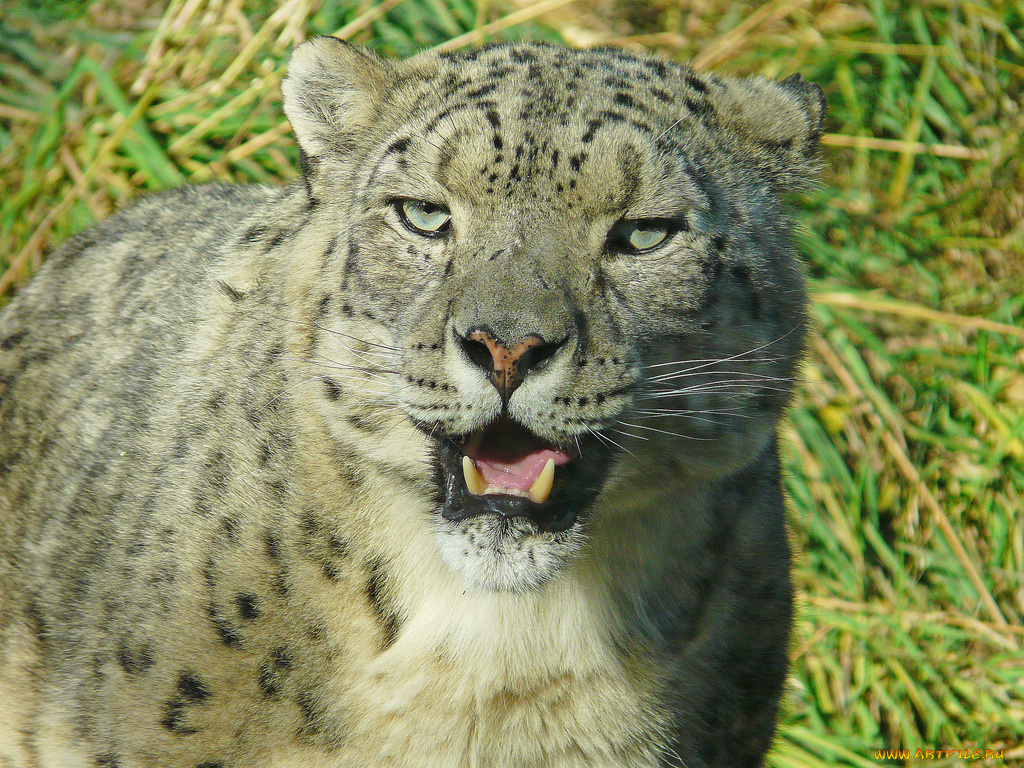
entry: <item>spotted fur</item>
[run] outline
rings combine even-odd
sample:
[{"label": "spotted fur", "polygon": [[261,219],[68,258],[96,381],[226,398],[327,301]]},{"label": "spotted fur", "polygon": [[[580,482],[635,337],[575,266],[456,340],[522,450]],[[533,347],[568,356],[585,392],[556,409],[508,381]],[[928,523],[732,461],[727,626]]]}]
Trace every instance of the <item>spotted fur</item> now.
[{"label": "spotted fur", "polygon": [[[770,743],[785,673],[791,596],[775,434],[802,346],[805,298],[778,194],[810,183],[823,113],[820,91],[802,80],[719,79],[645,54],[514,44],[388,62],[328,37],[299,47],[282,90],[302,154],[303,183],[285,188],[202,186],[151,196],[64,244],[0,316],[0,764],[18,767],[529,767],[757,766]],[[450,466],[462,441],[499,420],[515,423],[543,445],[579,446],[572,492],[546,523],[529,516],[441,514],[452,499],[469,498]],[[542,351],[509,374],[518,386],[499,392],[472,334]],[[402,200],[426,200],[451,212],[447,231],[426,235],[402,220]],[[650,250],[622,246],[623,225],[663,221],[667,239]]]}]

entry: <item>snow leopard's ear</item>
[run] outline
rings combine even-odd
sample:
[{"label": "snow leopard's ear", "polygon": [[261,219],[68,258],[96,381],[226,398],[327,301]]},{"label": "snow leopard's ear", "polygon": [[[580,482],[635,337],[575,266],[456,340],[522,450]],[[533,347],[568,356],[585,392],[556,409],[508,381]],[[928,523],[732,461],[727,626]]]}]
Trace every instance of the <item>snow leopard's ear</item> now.
[{"label": "snow leopard's ear", "polygon": [[322,36],[310,39],[296,48],[289,61],[288,74],[281,86],[284,98],[284,109],[297,139],[302,160],[302,170],[308,179],[316,175],[318,166],[325,160],[342,160],[358,146],[359,139],[372,125],[381,103],[387,96],[401,63],[386,60],[334,37]]},{"label": "snow leopard's ear", "polygon": [[742,157],[777,191],[801,190],[813,186],[820,169],[817,153],[826,113],[826,103],[820,87],[794,75],[778,83],[759,77],[741,79],[712,78],[705,94],[718,129],[724,129],[737,141]]}]

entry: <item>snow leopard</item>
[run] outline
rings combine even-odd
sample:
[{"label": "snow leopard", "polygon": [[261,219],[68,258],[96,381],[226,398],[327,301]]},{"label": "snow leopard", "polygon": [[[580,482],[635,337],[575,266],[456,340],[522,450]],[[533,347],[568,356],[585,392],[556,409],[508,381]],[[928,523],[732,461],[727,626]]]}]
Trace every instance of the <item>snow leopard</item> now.
[{"label": "snow leopard", "polygon": [[825,109],[822,91],[796,75],[781,81],[713,75],[646,53],[513,42],[391,60],[331,37],[315,37],[294,50],[281,94],[301,157],[299,181],[281,185],[196,185],[147,196],[61,245],[0,315],[0,764],[14,768],[655,768],[760,766],[773,740],[787,669],[793,597],[777,434],[800,364],[807,321],[803,271],[793,252],[786,195],[813,185]]}]

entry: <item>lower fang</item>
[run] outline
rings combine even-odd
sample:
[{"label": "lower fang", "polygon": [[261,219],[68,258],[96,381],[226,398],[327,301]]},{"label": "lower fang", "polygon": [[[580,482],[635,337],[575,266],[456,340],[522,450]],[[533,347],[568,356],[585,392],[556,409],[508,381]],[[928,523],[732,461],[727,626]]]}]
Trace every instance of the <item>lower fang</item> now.
[{"label": "lower fang", "polygon": [[527,495],[534,503],[541,503],[547,499],[552,489],[554,474],[554,460],[549,458],[540,474],[530,488]]},{"label": "lower fang", "polygon": [[469,493],[476,495],[480,495],[484,493],[488,487],[487,482],[477,468],[470,457],[463,455],[463,466],[464,476]]}]

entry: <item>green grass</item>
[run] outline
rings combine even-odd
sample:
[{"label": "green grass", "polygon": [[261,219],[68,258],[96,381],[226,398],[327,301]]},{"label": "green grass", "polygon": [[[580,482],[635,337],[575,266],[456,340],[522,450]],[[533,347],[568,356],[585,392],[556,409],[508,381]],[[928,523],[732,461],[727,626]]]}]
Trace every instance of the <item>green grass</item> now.
[{"label": "green grass", "polygon": [[[783,77],[797,71],[825,87],[830,108],[822,187],[798,201],[796,246],[805,260],[815,301],[804,385],[783,434],[799,597],[791,685],[778,741],[769,761],[776,768],[893,764],[1024,765],[1024,191],[1024,4],[772,1],[767,3],[579,2],[506,5],[486,0],[390,0],[384,3],[295,0],[276,13],[278,3],[250,2],[231,16],[225,2],[44,3],[21,0],[0,13],[0,303],[31,275],[54,245],[144,190],[209,180],[274,181],[295,177],[296,150],[280,111],[279,84],[289,49],[310,34],[337,32],[388,55],[404,56],[427,46],[470,43],[493,36],[646,47],[709,69]],[[876,760],[876,749],[1003,750],[1002,759]]]}]

